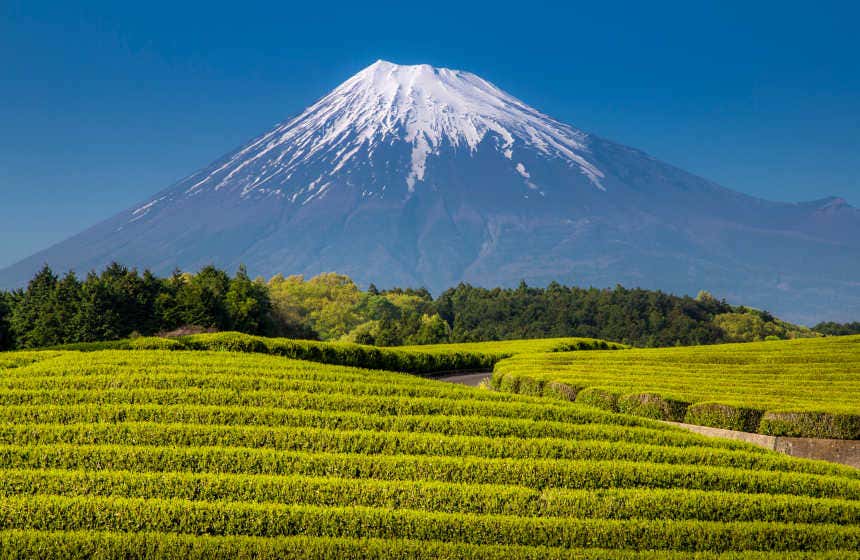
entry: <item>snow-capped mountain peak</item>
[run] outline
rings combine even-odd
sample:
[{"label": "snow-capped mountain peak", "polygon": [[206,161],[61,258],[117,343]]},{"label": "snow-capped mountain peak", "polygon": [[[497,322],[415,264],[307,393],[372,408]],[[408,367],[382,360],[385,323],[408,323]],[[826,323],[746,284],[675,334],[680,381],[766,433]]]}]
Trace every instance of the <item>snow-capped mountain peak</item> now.
[{"label": "snow-capped mountain peak", "polygon": [[[532,189],[524,164],[516,158],[518,149],[527,147],[547,158],[560,159],[586,176],[594,186],[602,189],[603,172],[589,160],[586,134],[550,118],[474,74],[426,65],[399,65],[379,60],[356,74],[294,118],[283,123],[237,152],[219,165],[195,177],[185,192],[190,195],[209,189],[218,190],[227,187],[245,196],[252,194],[275,194],[303,204],[321,196],[349,164],[372,162],[376,150],[404,142],[409,148],[409,168],[404,170],[403,183],[411,193],[424,178],[429,159],[445,148],[473,152],[489,138],[494,138],[489,144],[511,162],[510,166]],[[297,169],[321,168],[317,175],[296,177]]]}]

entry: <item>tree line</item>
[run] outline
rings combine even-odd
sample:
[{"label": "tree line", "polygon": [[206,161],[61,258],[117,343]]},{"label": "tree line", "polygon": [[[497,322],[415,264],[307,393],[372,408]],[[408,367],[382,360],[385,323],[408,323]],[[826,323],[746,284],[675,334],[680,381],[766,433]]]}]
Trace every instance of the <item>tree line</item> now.
[{"label": "tree line", "polygon": [[[642,347],[701,344],[817,335],[809,329],[786,323],[763,311],[731,305],[702,291],[696,298],[619,286],[609,289],[571,287],[553,283],[544,288],[526,286],[486,289],[462,283],[434,298],[426,289],[398,288],[381,290],[373,285],[362,291],[349,277],[331,272],[308,279],[298,276],[251,279],[243,266],[233,275],[210,265],[193,274],[177,271],[166,279],[114,263],[100,273],[92,272],[81,280],[72,272],[59,277],[47,265],[35,275],[24,289],[0,293],[0,349],[30,348],[201,330],[232,330],[253,334],[317,340],[340,340],[380,346],[570,336],[601,338]],[[852,327],[830,324],[828,333]]]},{"label": "tree line", "polygon": [[814,326],[813,330],[822,334],[833,336],[860,334],[860,322],[836,323],[838,322],[821,322]]},{"label": "tree line", "polygon": [[266,288],[250,279],[243,268],[232,277],[210,265],[193,275],[177,272],[168,278],[159,278],[148,271],[142,272],[113,263],[100,274],[90,273],[81,281],[73,272],[59,278],[47,265],[34,276],[25,289],[0,294],[0,345],[10,348],[33,348],[80,342],[110,340],[169,331],[185,325],[191,325],[218,330],[237,330],[250,333],[261,333],[267,331],[271,306]]},{"label": "tree line", "polygon": [[741,306],[733,306],[703,290],[695,297],[673,295],[654,290],[628,289],[620,285],[610,289],[570,287],[553,282],[545,288],[528,287],[524,282],[514,289],[485,289],[462,284],[443,293],[435,303],[440,315],[452,326],[452,339],[466,341],[519,338],[578,336],[604,339],[642,347],[707,344],[816,336],[810,329],[784,322],[765,312]]}]

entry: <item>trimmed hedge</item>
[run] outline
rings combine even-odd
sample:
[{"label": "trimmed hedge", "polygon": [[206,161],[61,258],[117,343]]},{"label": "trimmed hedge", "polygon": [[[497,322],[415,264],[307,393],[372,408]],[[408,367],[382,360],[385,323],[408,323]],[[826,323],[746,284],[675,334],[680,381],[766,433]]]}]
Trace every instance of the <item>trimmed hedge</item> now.
[{"label": "trimmed hedge", "polygon": [[376,396],[440,398],[477,401],[512,402],[511,395],[487,391],[476,392],[459,385],[425,384],[413,383],[408,380],[394,379],[387,383],[380,383],[378,379],[370,379],[366,376],[341,379],[337,376],[330,376],[325,379],[307,379],[259,375],[208,374],[179,372],[166,374],[158,373],[143,373],[132,375],[67,375],[60,377],[34,377],[0,378],[0,392],[11,391],[55,391],[96,392],[107,386],[130,391],[168,389],[256,391],[275,393],[315,393]]},{"label": "trimmed hedge", "polygon": [[365,430],[430,433],[471,436],[532,438],[560,438],[568,440],[593,440],[618,441],[675,447],[704,446],[715,448],[740,449],[752,453],[767,453],[763,448],[731,440],[708,438],[685,431],[629,426],[620,429],[614,425],[598,423],[599,417],[592,423],[578,423],[480,416],[420,415],[391,415],[363,412],[247,407],[233,407],[186,405],[161,406],[149,404],[87,404],[83,405],[48,405],[30,406],[24,405],[0,407],[0,423],[25,424],[29,423],[54,424],[140,422],[156,422],[168,424],[195,424],[243,426],[308,427],[351,430]]},{"label": "trimmed hedge", "polygon": [[42,350],[53,350],[91,352],[110,350],[179,350],[186,349],[186,345],[175,339],[170,339],[158,337],[138,337],[136,338],[106,341],[72,343],[48,347]]},{"label": "trimmed hedge", "polygon": [[497,484],[525,486],[538,489],[551,488],[587,489],[610,488],[676,488],[754,493],[785,494],[860,500],[860,480],[845,476],[757,470],[699,465],[587,460],[486,458],[466,456],[452,457],[425,455],[377,455],[293,452],[262,449],[215,447],[159,447],[132,445],[52,445],[48,446],[0,446],[0,469],[29,468],[197,472],[204,473],[292,474],[390,480],[430,480],[474,484]]},{"label": "trimmed hedge", "polygon": [[594,387],[589,387],[581,390],[577,393],[576,402],[582,404],[614,412],[619,411],[619,395],[610,391]]},{"label": "trimmed hedge", "polygon": [[306,341],[286,339],[258,337],[239,333],[216,333],[195,335],[181,338],[181,342],[186,348],[194,350],[214,350],[261,353],[330,364],[422,374],[426,375],[449,371],[471,371],[488,370],[502,357],[478,353],[454,352],[430,352],[406,351],[347,343]]},{"label": "trimmed hedge", "polygon": [[569,384],[553,381],[549,381],[544,387],[543,396],[571,402],[575,401],[578,394],[582,389],[582,387],[573,386]]},{"label": "trimmed hedge", "polygon": [[742,550],[815,551],[827,549],[860,550],[860,527],[825,524],[790,524],[763,522],[727,522],[540,518],[431,512],[359,507],[327,507],[225,502],[97,497],[23,496],[6,498],[0,504],[0,529],[141,531],[174,532],[202,535],[241,535],[266,537],[299,535],[325,537],[416,539],[487,545],[507,544],[569,548],[588,547],[620,549],[646,549],[652,546],[670,550],[723,552]]},{"label": "trimmed hedge", "polygon": [[436,560],[442,558],[473,560],[725,560],[858,560],[860,553],[844,550],[817,552],[761,552],[755,551],[733,552],[727,554],[666,551],[642,551],[595,549],[563,549],[559,548],[488,545],[395,539],[361,539],[298,536],[284,537],[208,536],[150,532],[124,533],[97,531],[56,531],[10,530],[0,532],[0,556],[12,558],[61,558],[65,560],[112,560],[116,558],[131,560],[158,558],[181,560],[208,560],[214,558],[237,560],[327,560],[333,558],[373,558],[381,560]]},{"label": "trimmed hedge", "polygon": [[493,385],[497,390],[531,396],[540,395],[559,400],[573,400],[577,403],[614,412],[619,412],[652,419],[685,423],[718,428],[777,436],[860,440],[860,415],[800,411],[790,412],[767,412],[754,408],[714,402],[692,403],[664,397],[655,393],[639,393],[621,394],[597,387],[580,388],[563,383],[500,372],[495,372],[493,377],[496,381]]},{"label": "trimmed hedge", "polygon": [[236,406],[363,412],[371,414],[477,416],[526,419],[575,423],[598,423],[629,426],[658,427],[652,420],[551,403],[544,404],[519,401],[468,400],[445,397],[356,395],[340,393],[246,391],[242,392],[226,389],[193,390],[189,389],[103,389],[99,391],[46,390],[24,391],[15,390],[7,391],[0,390],[0,406],[33,405],[132,404]]},{"label": "trimmed hedge", "polygon": [[764,434],[779,436],[831,438],[838,439],[860,439],[860,415],[804,412],[782,412],[768,411],[762,416],[759,431]]},{"label": "trimmed hedge", "polygon": [[678,421],[683,421],[689,403],[670,399],[666,399],[659,395],[650,393],[624,395],[618,399],[617,404],[620,412],[630,414],[661,420]]},{"label": "trimmed hedge", "polygon": [[860,378],[856,374],[860,365],[860,335],[763,343],[751,343],[656,349],[629,349],[622,352],[591,352],[574,355],[545,353],[513,356],[496,364],[493,376],[494,387],[502,391],[532,395],[541,394],[555,399],[570,400],[596,407],[645,417],[769,435],[860,440],[860,410],[856,396],[860,391]]},{"label": "trimmed hedge", "polygon": [[613,441],[584,440],[575,442],[551,438],[529,439],[376,431],[309,428],[291,428],[145,423],[122,423],[118,424],[28,425],[0,425],[0,445],[36,446],[69,444],[82,445],[121,445],[132,440],[136,445],[161,447],[182,446],[269,449],[281,451],[301,451],[310,449],[327,453],[358,453],[366,455],[396,455],[533,459],[554,459],[604,461],[611,460],[725,467],[822,474],[842,474],[860,479],[860,471],[821,462],[800,462],[779,454],[748,453],[744,451],[693,446],[680,448]]},{"label": "trimmed hedge", "polygon": [[221,501],[271,502],[282,504],[328,506],[356,506],[433,511],[454,511],[483,514],[621,519],[660,519],[718,521],[763,521],[860,525],[860,502],[856,502],[785,495],[744,494],[671,489],[539,490],[516,486],[443,483],[428,481],[391,481],[291,476],[171,473],[137,473],[125,471],[0,470],[0,496],[7,497],[25,495],[102,496]]},{"label": "trimmed hedge", "polygon": [[347,343],[311,341],[261,337],[234,332],[191,335],[174,339],[147,337],[114,341],[72,344],[55,347],[56,349],[84,351],[117,350],[209,350],[267,354],[322,363],[428,375],[451,371],[473,371],[490,370],[496,361],[511,354],[494,355],[475,352],[452,352],[438,351],[434,352],[406,351]]},{"label": "trimmed hedge", "polygon": [[[403,350],[395,347],[380,347],[338,342],[324,342],[279,338],[268,338],[236,332],[223,332],[192,335],[171,339],[148,337],[100,342],[71,344],[52,347],[56,349],[86,351],[113,350],[206,350],[269,354],[290,358],[330,364],[428,375],[462,371],[490,371],[495,363],[514,354],[518,350],[495,350],[492,343],[487,343],[487,350],[459,351],[456,345],[437,345],[425,351],[416,345]],[[559,352],[593,350],[623,349],[624,345],[593,339],[559,339],[548,351]]]},{"label": "trimmed hedge", "polygon": [[759,426],[764,412],[754,408],[734,406],[720,403],[705,402],[694,404],[688,407],[685,415],[682,421],[687,423],[725,429],[755,433],[759,431]]}]

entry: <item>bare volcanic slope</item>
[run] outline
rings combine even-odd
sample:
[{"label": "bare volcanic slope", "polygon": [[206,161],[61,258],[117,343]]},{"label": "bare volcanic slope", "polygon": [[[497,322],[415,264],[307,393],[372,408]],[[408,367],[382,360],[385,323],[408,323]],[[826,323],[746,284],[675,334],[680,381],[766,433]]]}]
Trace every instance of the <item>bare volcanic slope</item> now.
[{"label": "bare volcanic slope", "polygon": [[21,286],[44,262],[59,270],[86,271],[115,260],[165,273],[177,267],[192,269],[211,263],[231,269],[244,262],[253,274],[343,272],[364,284],[425,286],[436,292],[463,280],[483,286],[558,282],[600,286],[623,284],[689,294],[705,288],[728,299],[767,309],[795,322],[855,318],[860,312],[860,212],[837,197],[805,203],[775,203],[732,191],[659,161],[642,152],[601,139],[550,118],[474,74],[424,65],[402,66],[380,60],[358,73],[301,113],[220,160],[117,216],[0,272],[0,287]]}]

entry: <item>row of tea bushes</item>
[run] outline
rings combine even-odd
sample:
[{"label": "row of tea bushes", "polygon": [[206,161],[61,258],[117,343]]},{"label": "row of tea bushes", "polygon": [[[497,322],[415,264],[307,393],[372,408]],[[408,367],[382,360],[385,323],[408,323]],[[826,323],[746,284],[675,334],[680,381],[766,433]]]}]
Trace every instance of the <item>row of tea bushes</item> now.
[{"label": "row of tea bushes", "polygon": [[648,419],[536,396],[473,389],[406,374],[294,360],[258,352],[139,350],[60,351],[0,364],[0,557],[330,558],[335,557],[444,558],[789,558],[798,557],[849,558],[860,544],[860,472],[833,464],[798,460],[739,443],[701,437]]},{"label": "row of tea bushes", "polygon": [[380,347],[338,342],[325,342],[256,336],[235,332],[222,332],[191,335],[172,339],[149,337],[100,342],[68,344],[57,348],[65,350],[89,351],[112,350],[208,350],[259,353],[330,364],[429,375],[465,371],[489,371],[497,361],[521,352],[563,352],[579,350],[622,349],[623,345],[590,338],[562,338],[401,347]]},{"label": "row of tea bushes", "polygon": [[492,379],[493,386],[503,391],[572,401],[607,410],[657,419],[778,436],[848,439],[860,439],[860,335],[799,340],[676,348],[641,349],[612,352],[522,354],[500,361],[495,367]]}]

